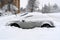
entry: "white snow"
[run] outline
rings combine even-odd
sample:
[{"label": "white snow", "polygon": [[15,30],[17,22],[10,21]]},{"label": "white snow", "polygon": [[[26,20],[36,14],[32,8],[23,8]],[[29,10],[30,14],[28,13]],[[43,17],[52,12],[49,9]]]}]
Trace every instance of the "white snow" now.
[{"label": "white snow", "polygon": [[[4,26],[8,21],[10,21],[10,20],[18,20],[16,19],[16,15],[11,15],[11,16],[4,16],[4,17],[0,17],[0,40],[60,40],[60,27],[59,26],[60,26],[60,19],[59,18],[60,16],[59,12],[58,14],[55,14],[55,13],[54,14],[47,14],[48,16],[51,16],[53,20],[54,19],[55,22],[56,22],[55,24],[56,24],[56,27],[55,28],[34,28],[34,29],[22,29],[23,28],[11,27],[11,26]],[[54,17],[56,17],[55,19]],[[56,20],[56,19],[58,19]],[[58,17],[58,18],[57,18]],[[59,20],[59,21],[58,21]]]},{"label": "white snow", "polygon": [[[12,16],[8,15],[3,17],[0,17],[0,40],[60,40],[60,13],[56,13],[52,14],[47,14],[47,16],[51,17],[55,22],[55,28],[40,28],[28,29],[16,28],[18,27],[5,26],[6,23],[11,20],[17,20],[16,17],[16,15],[10,15]],[[26,8],[27,2],[28,1],[21,0],[20,2],[21,2],[20,6],[21,5],[20,7]],[[45,1],[46,0],[40,0],[44,2],[39,3],[41,4],[42,7],[42,3],[43,3],[43,4],[48,2],[48,0]],[[58,0],[57,4],[59,2],[60,3]],[[52,3],[54,2],[53,0]],[[50,0],[50,1],[51,1],[52,0]],[[56,3],[56,0],[55,1]],[[60,4],[59,3],[59,5],[60,5]],[[48,19],[49,19],[49,18],[48,17]]]}]

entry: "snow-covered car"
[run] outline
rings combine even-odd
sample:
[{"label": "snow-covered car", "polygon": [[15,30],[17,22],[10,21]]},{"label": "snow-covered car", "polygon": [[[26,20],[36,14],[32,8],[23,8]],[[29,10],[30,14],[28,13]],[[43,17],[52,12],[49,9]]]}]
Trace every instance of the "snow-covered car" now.
[{"label": "snow-covered car", "polygon": [[32,12],[34,13],[27,13],[21,14],[18,18],[17,16],[18,20],[16,20],[8,22],[8,24],[6,25],[18,27],[20,28],[24,28],[27,29],[37,27],[54,27],[54,23],[51,17],[50,17],[45,14],[40,13],[36,12]]}]

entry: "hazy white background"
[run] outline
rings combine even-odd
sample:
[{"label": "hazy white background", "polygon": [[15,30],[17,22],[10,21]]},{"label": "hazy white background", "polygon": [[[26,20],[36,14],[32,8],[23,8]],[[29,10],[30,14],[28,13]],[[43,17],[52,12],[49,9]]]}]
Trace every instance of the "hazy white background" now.
[{"label": "hazy white background", "polygon": [[[52,5],[56,3],[56,5],[57,3],[59,7],[60,5],[60,0],[38,0],[40,4],[39,6],[40,8],[45,4],[51,3],[50,4]],[[28,0],[20,0],[20,7],[21,7],[25,8],[28,2]]]}]

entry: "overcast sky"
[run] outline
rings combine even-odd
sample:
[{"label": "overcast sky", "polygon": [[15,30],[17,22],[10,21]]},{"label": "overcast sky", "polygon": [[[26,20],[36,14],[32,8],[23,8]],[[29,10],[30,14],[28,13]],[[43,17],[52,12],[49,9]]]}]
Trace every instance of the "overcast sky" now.
[{"label": "overcast sky", "polygon": [[[56,3],[57,4],[60,6],[60,0],[38,0],[40,4],[39,6],[42,7],[44,5],[42,4],[46,4],[50,3],[52,5]],[[28,2],[28,0],[20,0],[20,7],[21,7],[25,8]]]}]

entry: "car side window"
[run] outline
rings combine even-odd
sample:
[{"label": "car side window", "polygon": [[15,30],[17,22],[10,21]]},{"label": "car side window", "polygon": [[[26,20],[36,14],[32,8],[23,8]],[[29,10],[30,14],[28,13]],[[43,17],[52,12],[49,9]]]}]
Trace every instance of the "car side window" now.
[{"label": "car side window", "polygon": [[28,15],[30,16],[26,16],[25,18],[29,18],[34,16],[32,15]]}]

